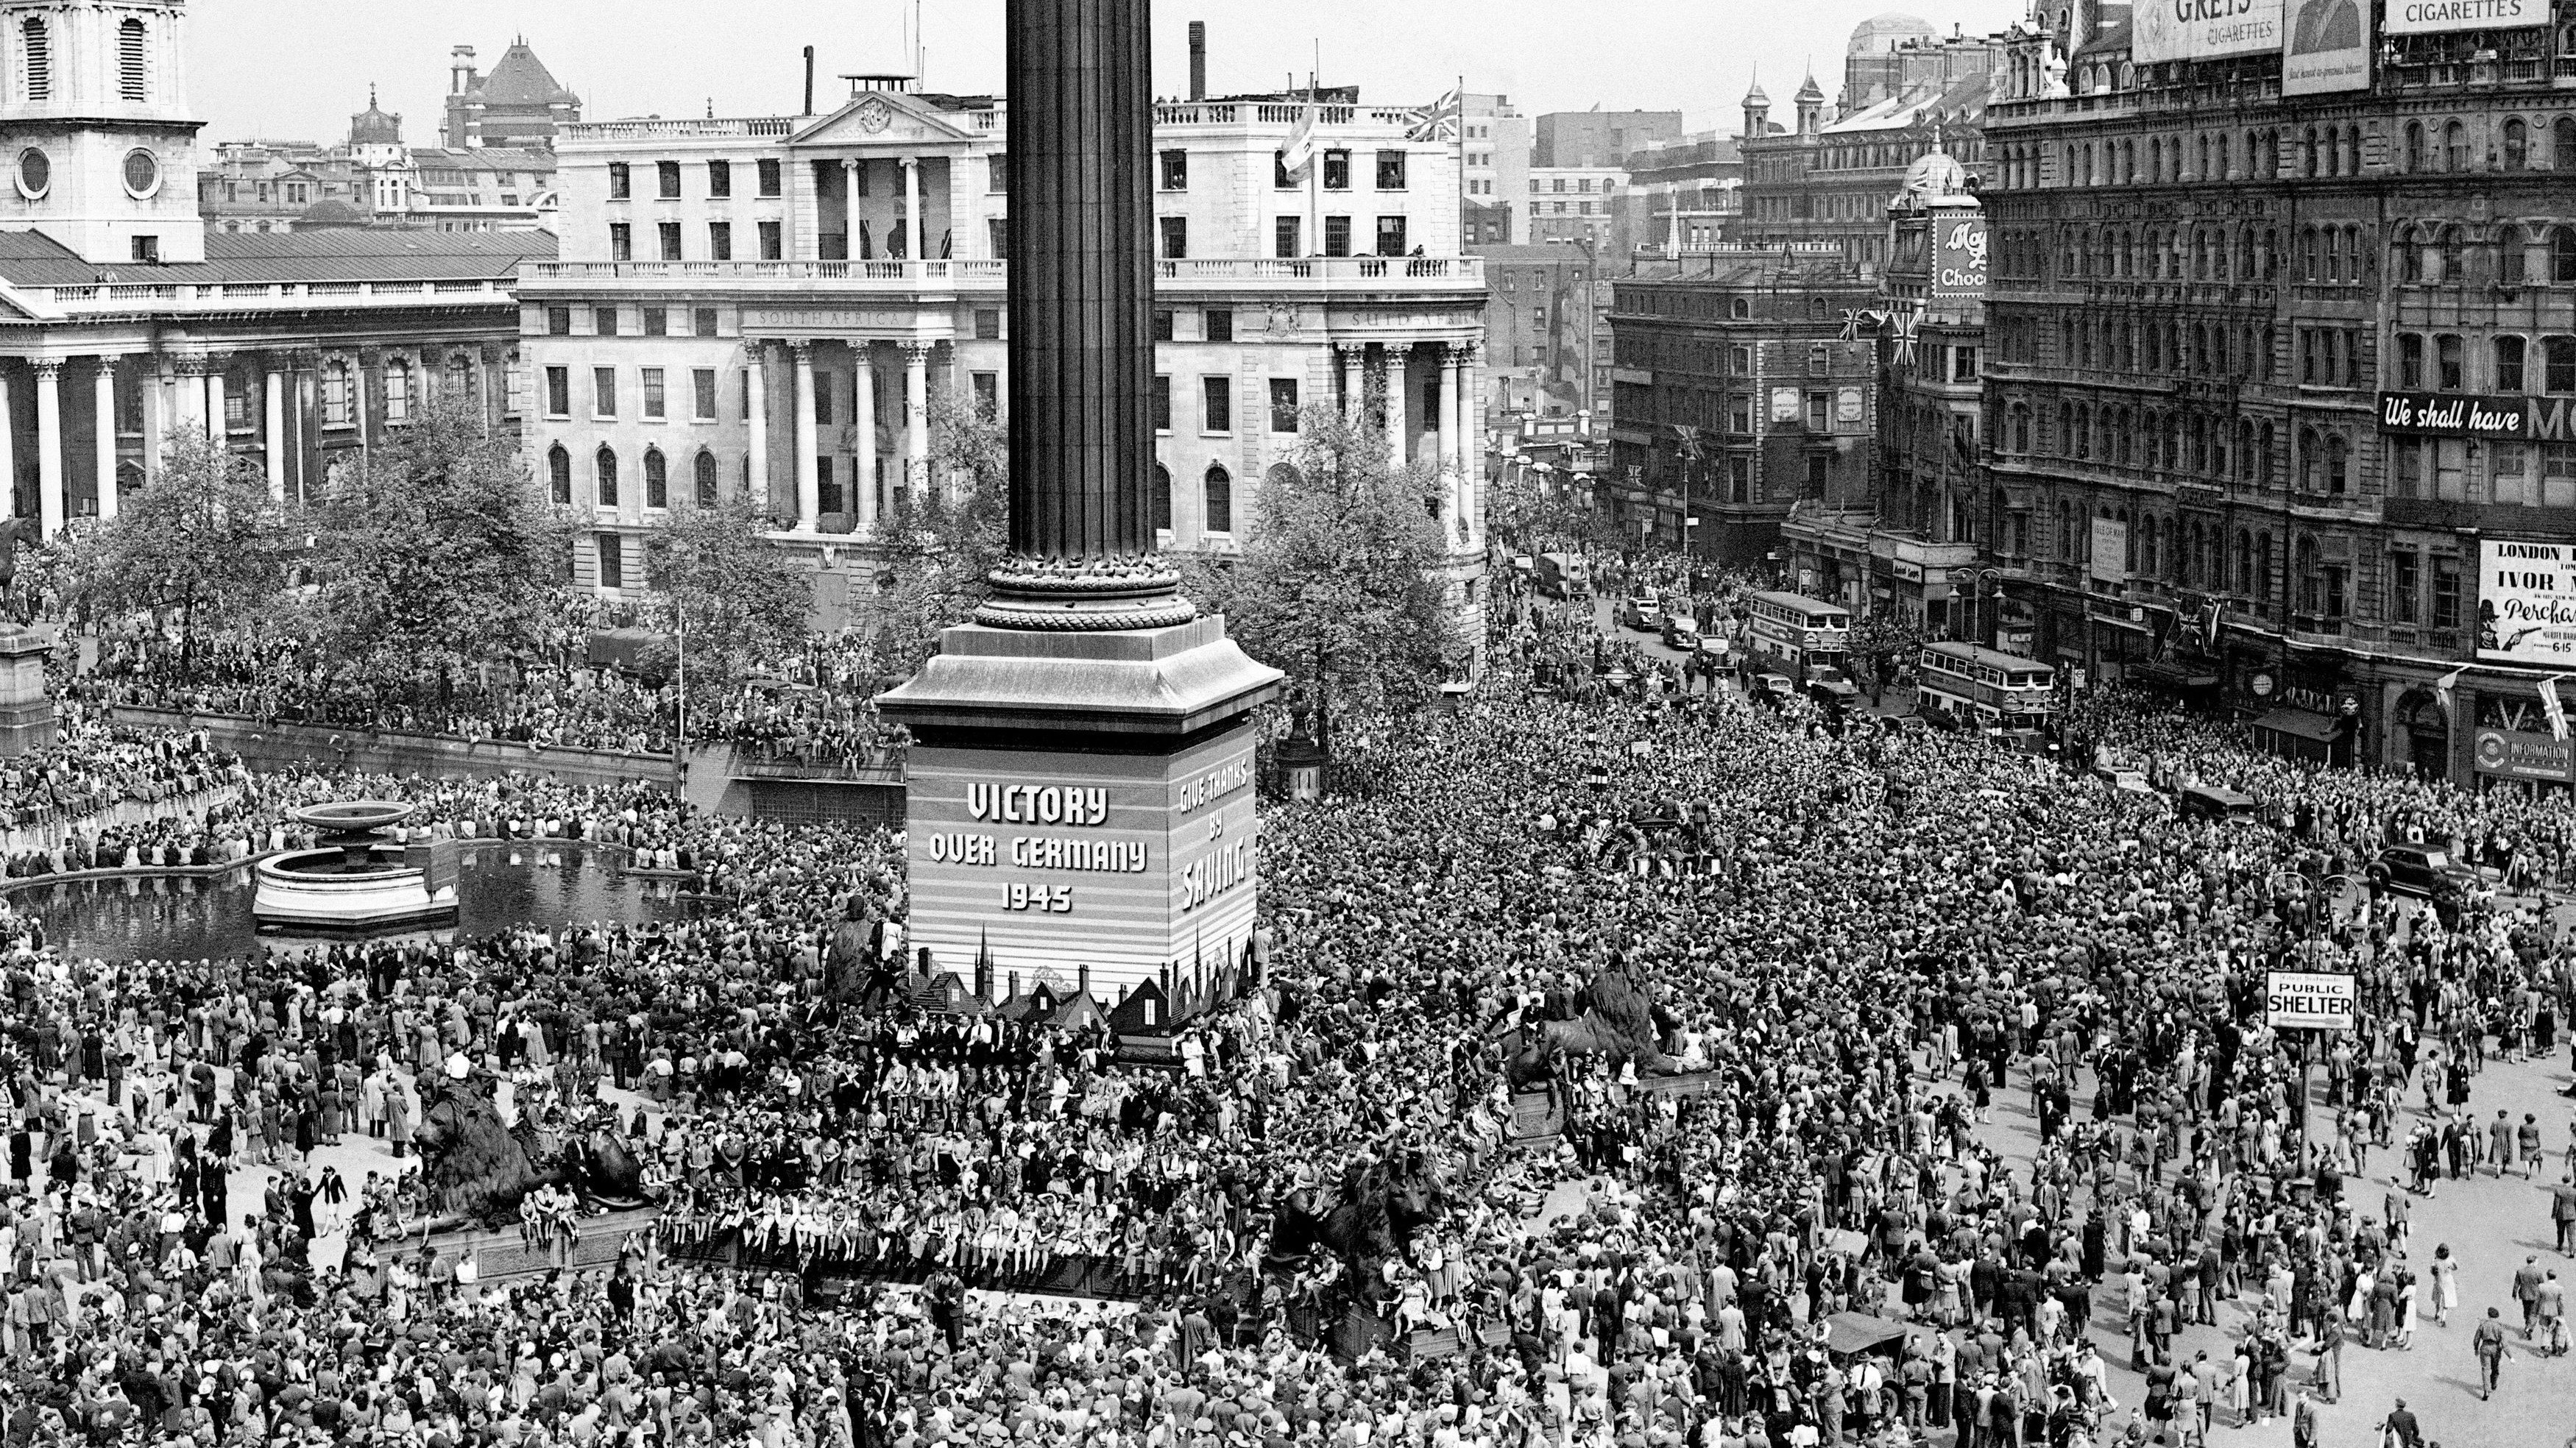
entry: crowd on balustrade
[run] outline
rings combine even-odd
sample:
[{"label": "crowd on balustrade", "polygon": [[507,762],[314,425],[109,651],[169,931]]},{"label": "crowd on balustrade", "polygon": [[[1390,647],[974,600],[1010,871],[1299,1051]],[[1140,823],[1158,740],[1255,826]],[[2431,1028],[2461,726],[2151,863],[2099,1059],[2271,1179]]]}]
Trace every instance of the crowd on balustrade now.
[{"label": "crowd on balustrade", "polygon": [[[4,921],[10,1160],[0,1231],[10,1441],[470,1444],[1093,1444],[1132,1448],[1750,1448],[1750,1444],[2203,1442],[2214,1427],[2305,1413],[2352,1350],[2396,1349],[2486,1305],[2458,1301],[2458,1261],[2507,1243],[2411,1238],[2411,1205],[2462,1173],[2533,1170],[2532,1138],[2482,1108],[2486,1072],[2545,1070],[2568,1022],[2572,955],[2527,892],[2556,880],[2567,807],[2270,760],[2218,725],[2122,699],[2084,705],[2071,725],[2172,783],[2226,782],[2275,816],[2258,827],[2185,818],[2164,797],[1950,735],[1877,736],[1709,688],[1528,688],[1530,660],[1596,679],[1614,661],[1584,611],[1523,598],[1498,611],[1497,676],[1459,713],[1373,733],[1337,797],[1264,815],[1263,919],[1242,992],[1148,1056],[1092,1015],[941,1013],[909,987],[900,839],[880,831],[708,820],[652,789],[314,774],[236,778],[238,797],[173,840],[98,842],[55,863],[292,844],[291,803],[364,794],[414,800],[422,837],[593,841],[695,879],[698,910],[651,926],[539,921],[483,938],[266,950],[245,960],[65,960],[30,916]],[[487,1082],[543,1142],[606,1129],[628,1142],[658,1207],[605,1266],[485,1282],[420,1243],[442,1204],[411,1151],[430,1092],[458,1075]],[[2309,1098],[2304,1054],[2264,1020],[2264,973],[2286,964],[2352,974],[2360,1008]],[[2392,841],[2435,842],[2497,867],[2491,885],[2438,912],[2396,898],[2361,866]],[[2554,1278],[2513,1312],[2538,1351],[2565,1332]],[[1647,1008],[1644,1035],[1601,1044],[1627,983]],[[381,1144],[358,1181],[312,1166],[351,1140]],[[579,1229],[559,1194],[528,1209],[531,1239]]]}]

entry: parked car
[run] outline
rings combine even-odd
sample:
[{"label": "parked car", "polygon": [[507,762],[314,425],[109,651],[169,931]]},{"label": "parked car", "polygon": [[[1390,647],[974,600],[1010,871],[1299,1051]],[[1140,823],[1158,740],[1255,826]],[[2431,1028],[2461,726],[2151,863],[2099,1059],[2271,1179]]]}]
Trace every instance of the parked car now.
[{"label": "parked car", "polygon": [[1662,608],[1660,600],[1651,595],[1629,597],[1622,600],[1617,611],[1617,620],[1622,627],[1645,632],[1656,632],[1660,630],[1662,619]]},{"label": "parked car", "polygon": [[1694,650],[1699,641],[1699,631],[1695,620],[1686,614],[1676,612],[1665,615],[1661,629],[1662,641],[1667,647],[1688,651]]},{"label": "parked car", "polygon": [[1776,703],[1784,703],[1795,694],[1795,684],[1787,675],[1766,672],[1754,675],[1751,693],[1757,697],[1767,696]]}]

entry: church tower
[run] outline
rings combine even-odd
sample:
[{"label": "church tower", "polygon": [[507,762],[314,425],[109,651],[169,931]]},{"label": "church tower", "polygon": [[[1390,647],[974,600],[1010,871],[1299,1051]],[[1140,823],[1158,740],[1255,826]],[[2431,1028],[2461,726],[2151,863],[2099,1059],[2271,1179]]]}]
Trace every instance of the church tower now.
[{"label": "church tower", "polygon": [[195,142],[201,123],[187,116],[184,96],[184,0],[0,0],[0,162],[8,165],[9,185],[0,191],[0,230],[32,230],[45,234],[96,265],[203,261],[205,232],[198,213]]}]

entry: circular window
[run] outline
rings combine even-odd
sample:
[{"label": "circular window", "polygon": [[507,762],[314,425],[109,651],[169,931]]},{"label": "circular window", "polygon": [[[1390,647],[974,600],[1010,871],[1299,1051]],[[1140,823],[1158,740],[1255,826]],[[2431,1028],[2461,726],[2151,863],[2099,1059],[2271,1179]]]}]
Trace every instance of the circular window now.
[{"label": "circular window", "polygon": [[41,198],[48,192],[50,184],[50,160],[42,150],[31,148],[22,152],[18,160],[16,183],[20,194],[29,199]]},{"label": "circular window", "polygon": [[160,167],[157,159],[149,150],[137,149],[128,153],[123,162],[123,179],[128,192],[138,198],[150,196],[156,191],[160,182]]}]

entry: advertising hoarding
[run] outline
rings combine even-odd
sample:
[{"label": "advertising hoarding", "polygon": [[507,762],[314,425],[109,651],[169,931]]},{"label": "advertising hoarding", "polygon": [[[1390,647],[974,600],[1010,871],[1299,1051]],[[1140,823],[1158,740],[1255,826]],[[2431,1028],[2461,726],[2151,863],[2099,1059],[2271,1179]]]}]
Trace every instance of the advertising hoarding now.
[{"label": "advertising hoarding", "polygon": [[2472,765],[2477,772],[2509,778],[2566,781],[2571,776],[2571,745],[2545,732],[2481,728],[2475,734]]},{"label": "advertising hoarding", "polygon": [[2366,0],[2299,0],[2290,10],[2283,53],[2282,90],[2285,95],[2313,94],[2367,89],[2370,77],[2371,9]]},{"label": "advertising hoarding", "polygon": [[2140,63],[2198,60],[2245,54],[2278,53],[2283,47],[2283,0],[2143,0],[2132,8],[2132,58]]},{"label": "advertising hoarding", "polygon": [[2340,1031],[2353,1030],[2357,1013],[2356,978],[2350,975],[2284,971],[2267,972],[2265,1021],[2271,1028]]},{"label": "advertising hoarding", "polygon": [[2540,27],[2551,22],[2550,0],[2388,0],[2384,30],[2389,35],[2405,35]]},{"label": "advertising hoarding", "polygon": [[2379,427],[2384,435],[2441,436],[2500,440],[2576,441],[2576,397],[2556,397],[2507,395],[2487,397],[2449,393],[2385,392],[2378,394]]},{"label": "advertising hoarding", "polygon": [[2090,554],[2088,570],[2091,580],[2115,585],[2125,583],[2127,576],[2127,525],[2117,520],[2097,517],[2090,522]]},{"label": "advertising hoarding", "polygon": [[2480,539],[2479,547],[2477,658],[2484,661],[2563,667],[2576,660],[2576,544]]},{"label": "advertising hoarding", "polygon": [[910,755],[906,847],[910,884],[909,943],[932,950],[936,968],[969,975],[979,954],[989,952],[998,973],[1049,968],[1066,980],[1088,965],[1102,1004],[1115,1003],[1120,988],[1155,978],[1166,965],[1216,967],[1238,954],[1252,927],[1257,839],[1253,733],[1247,724],[1166,757],[915,746]]},{"label": "advertising hoarding", "polygon": [[1982,297],[1987,285],[1988,240],[1983,215],[1952,213],[1939,214],[1933,224],[1938,235],[1930,296],[1936,300]]}]

